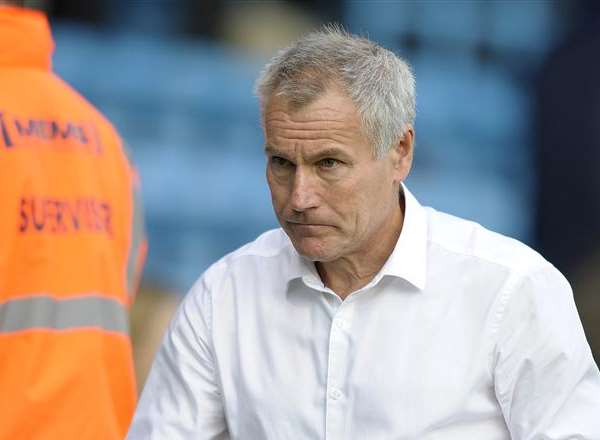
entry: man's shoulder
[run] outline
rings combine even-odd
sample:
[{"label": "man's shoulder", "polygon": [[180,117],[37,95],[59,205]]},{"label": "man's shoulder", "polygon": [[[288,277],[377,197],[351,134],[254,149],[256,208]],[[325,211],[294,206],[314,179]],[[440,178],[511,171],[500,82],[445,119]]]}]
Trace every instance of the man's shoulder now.
[{"label": "man's shoulder", "polygon": [[430,208],[426,208],[428,216],[428,239],[430,245],[449,253],[465,257],[473,258],[509,269],[524,272],[551,265],[548,261],[535,250],[518,240],[490,230],[476,222],[465,219]]},{"label": "man's shoulder", "polygon": [[210,282],[222,277],[228,272],[247,269],[254,269],[264,266],[265,261],[278,261],[278,257],[285,255],[285,259],[281,259],[282,264],[289,256],[291,245],[288,237],[281,228],[265,231],[253,241],[246,244],[224,256],[209,267],[203,275],[203,278]]},{"label": "man's shoulder", "polygon": [[276,256],[289,249],[291,244],[288,237],[281,228],[275,228],[267,231],[258,236],[256,239],[244,245],[225,256],[220,260],[229,264],[233,264],[243,257],[265,258],[271,258]]}]

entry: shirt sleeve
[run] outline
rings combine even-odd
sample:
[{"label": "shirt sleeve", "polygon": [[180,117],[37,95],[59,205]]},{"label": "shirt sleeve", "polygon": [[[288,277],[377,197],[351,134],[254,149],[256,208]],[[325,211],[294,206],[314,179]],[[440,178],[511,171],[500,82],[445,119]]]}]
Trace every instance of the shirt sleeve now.
[{"label": "shirt sleeve", "polygon": [[132,440],[180,440],[187,439],[210,440],[227,440],[228,436],[220,388],[216,375],[213,354],[210,342],[210,296],[202,278],[186,296],[170,324],[153,364],[130,428],[127,439]]},{"label": "shirt sleeve", "polygon": [[495,391],[513,440],[565,440],[570,439],[587,440],[600,439],[600,374],[593,358],[582,327],[568,282],[553,266],[549,265],[532,274],[521,278],[506,295],[501,315],[494,361]]}]

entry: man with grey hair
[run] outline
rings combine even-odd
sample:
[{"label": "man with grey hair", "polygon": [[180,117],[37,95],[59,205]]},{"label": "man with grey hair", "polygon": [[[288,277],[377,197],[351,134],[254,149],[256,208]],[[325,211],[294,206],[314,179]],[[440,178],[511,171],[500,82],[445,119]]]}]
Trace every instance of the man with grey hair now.
[{"label": "man with grey hair", "polygon": [[415,90],[414,78],[406,63],[378,45],[333,27],[307,35],[274,57],[257,82],[265,134],[266,172],[274,209],[281,226],[221,259],[206,271],[185,298],[169,328],[146,385],[128,439],[382,439],[600,439],[600,377],[581,326],[568,282],[551,264],[525,245],[487,230],[477,224],[422,207],[403,184],[413,161]]}]

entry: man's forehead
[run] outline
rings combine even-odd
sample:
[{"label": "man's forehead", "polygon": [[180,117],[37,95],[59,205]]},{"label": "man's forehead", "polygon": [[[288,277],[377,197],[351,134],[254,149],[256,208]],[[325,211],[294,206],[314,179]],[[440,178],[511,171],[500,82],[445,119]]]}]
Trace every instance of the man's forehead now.
[{"label": "man's forehead", "polygon": [[361,144],[367,144],[369,140],[362,134],[359,122],[346,119],[337,115],[330,115],[326,113],[306,115],[306,117],[291,116],[284,113],[271,113],[265,123],[265,136],[266,144],[274,148],[287,149],[295,145],[302,145],[309,149]]},{"label": "man's forehead", "polygon": [[291,106],[284,96],[277,96],[266,106],[264,114],[264,124],[267,148],[267,153],[273,153],[274,149],[280,152],[290,152],[301,145],[303,150],[312,155],[319,155],[321,150],[336,147],[342,150],[351,145],[355,147],[366,146],[371,150],[370,143],[364,133],[360,118],[352,101],[346,94],[337,89],[330,89],[310,103],[298,109]]},{"label": "man's forehead", "polygon": [[284,113],[300,120],[314,116],[329,116],[339,119],[358,116],[358,112],[354,103],[348,95],[338,87],[330,87],[307,102],[296,102],[284,95],[278,94],[274,94],[268,101],[264,109],[264,116],[266,121],[271,113]]},{"label": "man's forehead", "polygon": [[331,144],[321,144],[317,143],[309,144],[295,144],[286,146],[282,146],[266,143],[264,147],[265,153],[269,155],[287,155],[296,153],[300,153],[305,156],[310,157],[333,156],[348,155],[344,148]]},{"label": "man's forehead", "polygon": [[268,132],[277,131],[296,131],[301,138],[303,130],[307,136],[311,136],[311,131],[338,130],[352,130],[359,129],[360,125],[358,119],[332,108],[324,107],[301,113],[289,113],[283,110],[275,110],[268,112],[265,116],[265,124]]}]

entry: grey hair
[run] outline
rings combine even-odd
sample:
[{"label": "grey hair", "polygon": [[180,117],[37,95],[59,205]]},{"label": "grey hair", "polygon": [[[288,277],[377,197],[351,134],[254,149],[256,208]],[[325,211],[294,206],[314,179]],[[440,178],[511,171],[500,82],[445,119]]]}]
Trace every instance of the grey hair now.
[{"label": "grey hair", "polygon": [[381,158],[399,141],[407,127],[413,125],[415,116],[415,80],[408,63],[390,51],[365,38],[349,34],[337,25],[329,25],[320,30],[307,34],[274,56],[261,73],[255,84],[255,92],[259,98],[262,114],[271,97],[282,96],[294,107],[298,108],[308,104],[325,92],[327,88],[335,84],[341,87],[353,101],[358,111],[364,132],[373,146],[375,156]]}]

